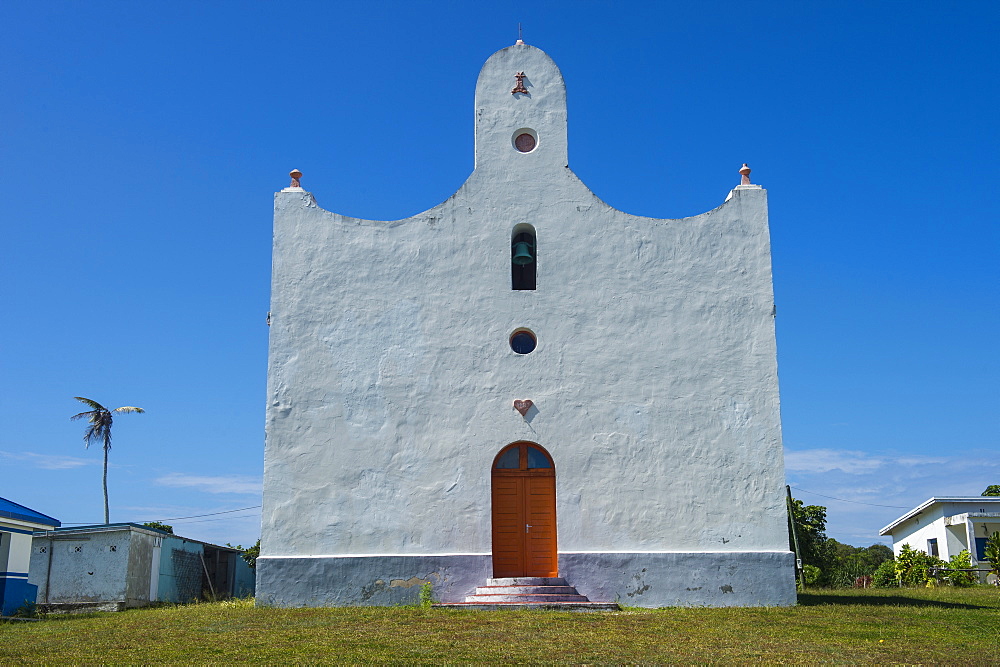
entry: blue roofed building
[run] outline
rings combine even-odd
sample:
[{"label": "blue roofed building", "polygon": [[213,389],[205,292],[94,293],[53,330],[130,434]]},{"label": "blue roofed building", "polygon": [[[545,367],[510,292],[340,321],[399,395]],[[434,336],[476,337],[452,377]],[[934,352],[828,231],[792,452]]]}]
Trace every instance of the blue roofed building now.
[{"label": "blue roofed building", "polygon": [[37,586],[28,583],[33,531],[50,530],[60,526],[61,522],[51,517],[4,498],[0,498],[0,615],[11,615],[23,604],[36,602]]}]

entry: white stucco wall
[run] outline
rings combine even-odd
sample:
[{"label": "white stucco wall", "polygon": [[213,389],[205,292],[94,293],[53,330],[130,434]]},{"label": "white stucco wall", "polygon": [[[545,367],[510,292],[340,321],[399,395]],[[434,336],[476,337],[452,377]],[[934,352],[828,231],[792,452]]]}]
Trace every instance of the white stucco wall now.
[{"label": "white stucco wall", "polygon": [[[795,601],[785,515],[766,191],[755,186],[720,192],[721,207],[683,220],[644,218],[613,209],[588,190],[568,167],[566,89],[556,63],[535,47],[519,45],[495,53],[481,70],[475,96],[475,170],[458,192],[440,205],[405,220],[386,222],[349,218],[320,208],[312,194],[293,187],[276,194],[261,558],[258,562],[258,600],[266,604],[389,604],[409,599],[396,588],[429,576],[442,585],[442,599],[455,599],[488,575],[491,546],[490,468],[495,454],[509,443],[525,439],[545,447],[555,460],[559,563],[584,593],[636,604],[788,604]],[[537,290],[511,290],[510,247],[512,229],[527,222],[537,232]],[[524,326],[539,339],[534,353],[519,356],[508,347],[509,335]],[[537,135],[537,147],[527,154],[515,150],[512,138],[525,129]],[[530,95],[511,95],[516,73],[524,71]],[[512,408],[514,399],[531,399],[536,407],[524,418]]]},{"label": "white stucco wall", "polygon": [[[967,526],[963,525],[954,525],[952,526],[944,526],[944,542],[946,547],[940,554],[941,557],[947,559],[959,553],[963,550],[969,548],[967,544],[968,539],[967,532]],[[897,543],[894,542],[894,553],[898,555]],[[970,549],[970,553],[974,556],[974,549]],[[899,549],[904,542],[898,542]],[[926,552],[926,545],[924,549]]]},{"label": "white stucco wall", "polygon": [[[928,539],[937,539],[939,546],[939,556],[946,558],[945,552],[951,553],[947,547],[954,546],[949,540],[949,532],[944,523],[944,508],[940,505],[936,505],[929,508],[918,516],[911,518],[898,527],[892,534],[894,555],[898,556],[902,546],[906,544],[915,549],[926,552]],[[960,532],[964,533],[964,528],[960,528]],[[959,550],[966,547],[962,545]]]},{"label": "white stucco wall", "polygon": [[[514,46],[495,53],[483,67],[475,92],[476,170],[454,196],[428,211],[396,222],[358,220],[324,210],[307,192],[287,191],[276,194],[262,542],[262,559],[298,556],[490,554],[490,466],[497,451],[514,440],[530,440],[547,448],[556,463],[559,552],[686,551],[787,551],[766,191],[740,187],[717,209],[685,219],[650,219],[614,210],[589,191],[567,166],[565,87],[556,64],[534,46]],[[538,247],[538,289],[513,292],[510,282],[510,231],[519,222],[534,225]],[[519,326],[533,330],[539,342],[534,353],[519,356],[510,349],[507,338]],[[531,154],[514,150],[512,136],[522,127],[536,131],[539,145]],[[513,399],[531,399],[538,410],[526,420],[512,408]],[[510,95],[518,71],[526,72],[530,96]]]}]

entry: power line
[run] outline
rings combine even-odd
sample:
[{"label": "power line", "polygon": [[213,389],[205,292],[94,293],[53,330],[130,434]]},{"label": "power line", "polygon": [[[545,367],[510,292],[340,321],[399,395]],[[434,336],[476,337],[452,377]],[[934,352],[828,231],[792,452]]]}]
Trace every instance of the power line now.
[{"label": "power line", "polygon": [[252,514],[243,515],[236,517],[210,518],[211,519],[198,519],[185,521],[185,523],[192,523],[213,522],[229,520],[233,519],[246,518],[255,518],[256,515]]},{"label": "power line", "polygon": [[[248,510],[262,508],[261,504],[256,506],[252,506],[236,509],[197,515],[193,515],[185,517],[179,517],[163,519],[157,519],[157,521],[165,522],[168,521],[175,521],[227,514]],[[62,525],[91,525],[93,522],[62,522]],[[134,523],[140,523],[142,522],[135,521]]]},{"label": "power line", "polygon": [[911,507],[895,506],[886,505],[869,503],[858,501],[837,498],[802,489],[798,487],[790,487],[796,490],[826,498],[849,503],[871,506],[899,509],[912,509]]},{"label": "power line", "polygon": [[261,508],[261,505],[260,505],[230,510],[191,516],[162,519],[162,521],[173,521],[187,519],[198,518],[223,514],[233,513],[235,512],[253,509]]}]

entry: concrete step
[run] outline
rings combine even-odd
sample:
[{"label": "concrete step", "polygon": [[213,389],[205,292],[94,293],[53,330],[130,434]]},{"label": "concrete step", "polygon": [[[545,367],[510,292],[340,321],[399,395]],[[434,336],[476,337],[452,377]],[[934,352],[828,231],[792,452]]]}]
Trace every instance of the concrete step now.
[{"label": "concrete step", "polygon": [[545,610],[583,612],[606,611],[621,611],[618,603],[589,602],[558,602],[526,603],[490,603],[462,602],[460,603],[434,603],[431,608],[454,609],[463,609],[484,611],[507,610]]},{"label": "concrete step", "polygon": [[486,580],[486,586],[490,587],[501,586],[567,586],[566,580],[561,577],[518,577],[516,578],[490,578]]},{"label": "concrete step", "polygon": [[520,586],[483,586],[476,589],[475,594],[479,595],[499,593],[506,593],[522,595],[531,594],[579,594],[574,586],[533,586],[522,585]]},{"label": "concrete step", "polygon": [[575,587],[568,584],[563,577],[518,577],[516,578],[495,578],[487,579],[486,585],[478,587],[474,593],[466,596],[465,601],[460,603],[440,603],[431,606],[443,608],[488,609],[558,609],[582,611],[607,610],[619,610],[618,604],[602,602],[593,603],[586,596],[580,595]]},{"label": "concrete step", "polygon": [[466,596],[465,601],[479,603],[510,603],[514,602],[523,603],[571,602],[590,602],[587,597],[577,594],[528,594],[524,595],[505,593],[492,593],[490,594],[475,594]]}]

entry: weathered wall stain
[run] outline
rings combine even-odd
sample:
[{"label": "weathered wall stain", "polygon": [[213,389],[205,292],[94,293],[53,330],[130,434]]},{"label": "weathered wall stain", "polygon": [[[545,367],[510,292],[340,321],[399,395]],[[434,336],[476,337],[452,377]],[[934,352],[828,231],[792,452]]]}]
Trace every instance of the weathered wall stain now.
[{"label": "weathered wall stain", "polygon": [[641,595],[650,589],[652,587],[643,581],[643,576],[647,570],[645,567],[640,572],[632,575],[633,583],[630,590],[626,592],[627,596],[630,597]]},{"label": "weathered wall stain", "polygon": [[415,576],[408,579],[392,579],[390,582],[390,586],[395,587],[410,588],[414,586],[420,586],[426,583],[430,583],[429,579],[425,579]]},{"label": "weathered wall stain", "polygon": [[361,592],[361,601],[368,601],[384,590],[386,587],[384,580],[378,579],[368,585],[362,587]]}]

